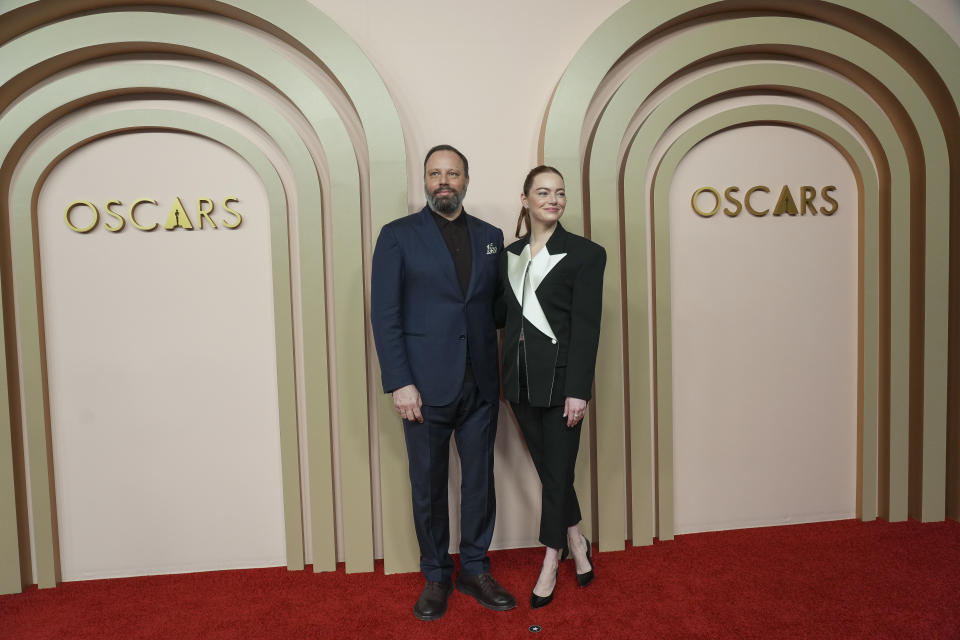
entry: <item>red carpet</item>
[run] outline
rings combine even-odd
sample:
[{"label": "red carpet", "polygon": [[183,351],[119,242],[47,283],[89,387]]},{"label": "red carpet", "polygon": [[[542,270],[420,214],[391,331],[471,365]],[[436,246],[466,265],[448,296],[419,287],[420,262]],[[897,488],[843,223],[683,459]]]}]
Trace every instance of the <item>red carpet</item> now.
[{"label": "red carpet", "polygon": [[[423,583],[418,574],[384,576],[379,562],[375,573],[362,574],[291,572],[279,568],[65,583],[55,589],[0,596],[0,639],[206,638],[638,638],[820,638],[960,639],[960,523],[952,521],[930,524],[845,521],[678,536],[675,541],[596,555],[597,580],[583,591],[576,587],[571,562],[564,565],[553,604],[532,612],[527,601],[543,555],[536,549],[499,551],[491,554],[495,577],[516,595],[521,606],[510,612],[490,612],[462,593],[453,593],[445,618],[431,623],[417,621],[410,611]],[[529,632],[529,625],[541,625],[540,633]]]}]

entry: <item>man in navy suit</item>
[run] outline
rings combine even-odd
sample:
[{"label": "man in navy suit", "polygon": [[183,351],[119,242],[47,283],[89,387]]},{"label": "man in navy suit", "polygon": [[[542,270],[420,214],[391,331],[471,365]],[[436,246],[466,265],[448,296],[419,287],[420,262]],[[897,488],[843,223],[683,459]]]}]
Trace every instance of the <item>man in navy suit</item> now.
[{"label": "man in navy suit", "polygon": [[421,211],[386,224],[379,234],[372,262],[371,317],[384,391],[393,395],[394,405],[403,421],[410,476],[415,526],[421,554],[421,569],[427,582],[414,608],[415,616],[426,621],[439,618],[446,612],[448,595],[453,591],[453,561],[449,553],[448,472],[449,439],[455,436],[462,470],[460,572],[455,586],[492,610],[514,609],[517,601],[491,577],[487,553],[493,534],[496,508],[493,469],[499,398],[498,351],[493,302],[498,288],[497,255],[504,245],[501,230],[466,213],[461,205],[469,183],[468,162],[464,155],[449,145],[438,145],[427,153],[424,163],[426,205]]}]

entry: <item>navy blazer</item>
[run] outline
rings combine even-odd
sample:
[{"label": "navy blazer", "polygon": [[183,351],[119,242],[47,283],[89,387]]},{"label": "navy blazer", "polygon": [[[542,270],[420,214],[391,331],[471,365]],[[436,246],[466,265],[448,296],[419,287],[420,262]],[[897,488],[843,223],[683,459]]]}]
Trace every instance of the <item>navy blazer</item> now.
[{"label": "navy blazer", "polygon": [[529,234],[509,245],[498,260],[503,296],[497,307],[498,323],[505,326],[503,339],[502,370],[504,398],[519,403],[519,358],[521,346],[524,350],[527,373],[528,401],[532,407],[563,406],[566,396],[590,401],[600,333],[603,277],[606,255],[603,247],[581,236],[568,232],[559,223],[542,250],[547,252],[550,268],[534,291],[526,313],[521,306],[522,286],[526,264],[529,259]]},{"label": "navy blazer", "polygon": [[494,314],[494,302],[498,287],[497,260],[503,246],[502,230],[464,213],[472,250],[471,278],[466,295],[462,292],[451,255],[428,206],[421,211],[390,222],[381,229],[373,255],[371,290],[371,320],[381,371],[383,390],[388,393],[409,384],[415,384],[425,405],[444,406],[454,401],[462,386],[468,347],[474,375],[483,397],[494,404],[499,400],[498,345]]}]

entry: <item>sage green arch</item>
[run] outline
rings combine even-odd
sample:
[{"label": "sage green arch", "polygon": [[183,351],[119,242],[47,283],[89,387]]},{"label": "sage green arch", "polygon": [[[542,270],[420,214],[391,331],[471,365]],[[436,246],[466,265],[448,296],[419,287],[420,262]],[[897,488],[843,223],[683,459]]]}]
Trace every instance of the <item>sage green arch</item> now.
[{"label": "sage green arch", "polygon": [[[31,51],[42,51],[48,59],[57,55],[92,53],[104,45],[129,46],[132,51],[173,46],[228,59],[257,76],[265,78],[302,113],[322,141],[328,158],[344,159],[330,164],[331,210],[344,224],[334,226],[334,237],[329,246],[333,252],[344,251],[352,259],[341,263],[333,273],[334,323],[337,328],[332,347],[337,368],[336,424],[340,425],[341,469],[367,480],[342,483],[345,554],[349,571],[370,571],[373,567],[372,508],[368,430],[357,425],[368,425],[367,402],[356,402],[356,389],[366,389],[366,364],[354,354],[366,352],[364,304],[356,294],[362,279],[362,256],[360,186],[355,149],[338,114],[310,77],[273,48],[234,29],[193,16],[130,11],[113,14],[95,14],[72,17],[28,33],[5,45],[9,56],[21,62],[7,71],[11,75],[28,67],[32,61]],[[303,289],[314,294],[303,301],[304,393],[307,407],[305,421],[317,442],[328,437],[331,412],[324,400],[330,382],[322,369],[326,368],[327,344],[321,329],[328,321],[323,316],[323,251],[303,251],[301,261]],[[305,216],[303,236],[313,243],[322,238],[321,218]],[[328,474],[318,455],[309,456],[309,461],[320,466],[311,477]]]},{"label": "sage green arch", "polygon": [[[631,426],[631,461],[640,468],[632,473],[632,517],[637,530],[646,530],[637,518],[649,511],[645,489],[641,484],[649,468],[649,443],[646,437],[648,422],[644,409],[649,403],[647,368],[641,364],[650,358],[646,344],[646,318],[632,309],[626,315],[628,325],[635,325],[625,341],[621,339],[622,298],[620,294],[624,284],[619,279],[618,256],[611,255],[610,277],[605,280],[605,332],[601,337],[598,377],[605,382],[597,388],[596,411],[608,413],[597,422],[605,432],[598,433],[597,444],[598,456],[606,462],[597,471],[600,520],[604,522],[600,532],[601,548],[622,548],[619,531],[623,531],[623,457],[617,454],[622,441],[619,425],[626,424],[623,365],[619,358],[624,345],[629,343],[630,396],[636,409],[630,411],[631,422],[638,421],[638,429]],[[617,210],[618,177],[617,156],[628,122],[639,105],[678,68],[690,64],[714,51],[718,40],[703,36],[701,32],[714,29],[707,26],[649,53],[642,67],[630,74],[607,105],[596,131],[590,156],[591,210],[597,213],[591,218],[591,232],[593,239],[607,246],[619,246],[619,220],[613,215]],[[626,299],[634,305],[645,305],[642,298],[631,292],[628,277]],[[629,247],[625,255],[639,255],[640,247]],[[636,219],[627,218],[624,225],[635,223]],[[854,93],[846,86],[844,96]],[[903,428],[908,424],[904,415]],[[875,511],[872,506],[865,514]]]},{"label": "sage green arch", "polygon": [[[276,3],[257,0],[175,0],[175,9],[187,8],[240,20],[264,30],[289,40],[329,70],[345,91],[362,124],[369,175],[361,174],[362,192],[361,208],[370,221],[370,237],[374,239],[384,224],[407,213],[405,147],[398,113],[384,84],[370,62],[356,44],[331,20],[307,0],[286,0]],[[378,424],[393,426],[379,430],[380,450],[388,454],[380,457],[381,502],[384,522],[389,522],[394,534],[383,538],[384,566],[386,573],[417,570],[418,550],[409,506],[410,498],[406,466],[396,452],[406,449],[390,400],[377,391],[379,397],[370,427],[375,432]],[[156,7],[158,3],[150,0],[85,0],[81,2],[45,3],[40,19],[34,14],[43,3],[26,0],[9,0],[5,20],[0,20],[0,42],[12,36],[2,28],[26,30],[39,27],[43,20],[57,20],[76,12],[145,5]],[[349,522],[356,521],[357,537],[365,550],[369,545],[362,529],[367,528],[363,500],[350,502]],[[363,422],[354,425],[347,448],[359,450]],[[324,411],[308,406],[309,423],[322,419]],[[357,481],[348,491],[361,492],[369,483]],[[379,368],[374,357],[370,362],[372,378],[378,378]],[[305,341],[323,344],[318,336],[305,336]],[[283,72],[264,76],[273,81]],[[310,464],[313,469],[318,461],[311,454]],[[320,325],[303,323],[305,330]],[[366,246],[365,255],[372,253],[372,246]],[[348,556],[348,570],[354,564]],[[327,388],[319,382],[313,386]],[[165,36],[173,31],[159,32]]]},{"label": "sage green arch", "polygon": [[8,0],[0,13],[7,16],[0,24],[0,43],[27,31],[81,12],[119,10],[124,13],[129,8],[143,5],[151,8],[168,7],[175,11],[190,9],[203,14],[220,16],[243,22],[272,35],[286,40],[312,57],[331,73],[344,89],[362,124],[370,163],[382,170],[370,176],[370,198],[375,208],[395,217],[406,213],[405,150],[399,116],[384,83],[358,45],[332,20],[308,0],[285,0],[281,3],[263,2],[259,0],[177,0],[168,3],[151,0],[85,0],[67,3],[52,3],[41,0]]},{"label": "sage green arch", "polygon": [[[939,212],[928,216],[927,235],[939,227],[940,244],[947,240],[949,190],[947,154],[942,136],[936,133],[936,114],[925,96],[901,67],[874,46],[832,26],[784,18],[764,18],[733,18],[718,24],[707,24],[689,32],[679,33],[645,57],[642,69],[630,75],[607,105],[597,128],[597,137],[601,136],[614,107],[631,110],[658,86],[678,70],[704,59],[743,47],[776,47],[780,53],[786,48],[802,57],[808,42],[825,42],[823,49],[837,58],[846,60],[867,70],[896,92],[901,102],[911,106],[910,113],[920,120],[918,127],[927,163],[925,195],[929,211]],[[947,330],[945,307],[948,286],[946,265],[930,266],[944,260],[944,252],[937,252],[935,247],[927,252],[926,307],[927,341],[942,335],[945,344]],[[935,503],[943,497],[944,459],[942,451],[946,436],[946,406],[944,393],[940,393],[940,412],[926,410],[924,448],[932,442],[941,442],[939,459],[934,451],[928,452],[925,472],[941,481],[927,480],[923,483],[926,503]],[[936,371],[943,373],[939,379],[946,381],[946,369],[939,351],[935,356],[929,347],[925,350],[925,380],[937,380]],[[605,387],[615,394],[622,379],[622,371],[611,364],[611,371],[604,371]],[[608,184],[611,173],[609,152],[597,153],[596,138],[590,156],[594,164],[604,163]],[[598,472],[598,482],[607,490],[615,485],[615,470],[607,469],[605,481]],[[606,315],[614,325],[619,325],[620,309],[615,307]],[[601,221],[597,229],[612,238],[616,231]],[[934,383],[924,387],[928,400],[940,390]],[[590,193],[604,199],[604,188],[591,184]],[[618,103],[620,93],[632,96],[632,104]],[[620,326],[607,332],[607,340],[618,337]],[[597,399],[611,406],[622,405],[618,399]],[[601,355],[614,353],[615,349],[608,344],[601,351]],[[612,281],[606,286],[614,291],[619,290],[620,282]],[[613,117],[613,126],[618,126],[623,117]],[[929,295],[931,289],[943,292],[939,295]],[[615,138],[622,130],[606,134]],[[598,441],[598,456],[603,446],[602,441]],[[589,180],[595,180],[592,167]]]},{"label": "sage green arch", "polygon": [[[566,186],[578,189],[568,200],[567,212],[580,212],[579,150],[589,104],[596,95],[606,75],[635,44],[650,37],[663,26],[681,24],[686,20],[721,19],[728,12],[741,12],[743,7],[721,0],[674,0],[668,3],[645,0],[630,0],[594,31],[565,70],[553,95],[543,126],[543,156],[571,176]],[[766,0],[751,7],[756,11],[773,10],[801,18],[814,18],[822,22],[840,22],[841,13],[854,19],[843,21],[846,26],[854,25],[864,32],[874,29],[874,22],[888,29],[930,64],[940,83],[945,84],[955,104],[960,103],[960,77],[955,73],[957,45],[943,29],[916,5],[908,2],[876,2],[872,0],[821,0],[817,2],[799,3],[788,0]]]},{"label": "sage green arch", "polygon": [[[192,132],[225,145],[245,159],[263,181],[270,205],[271,260],[273,264],[275,343],[277,353],[282,462],[284,470],[285,513],[288,526],[286,532],[288,566],[294,569],[303,565],[302,527],[299,515],[299,483],[288,484],[290,468],[296,469],[296,425],[292,411],[294,406],[293,389],[279,383],[293,376],[293,346],[286,202],[283,186],[275,169],[257,147],[233,129],[196,115],[160,110],[132,110],[89,117],[64,128],[39,145],[25,162],[10,191],[14,276],[18,305],[17,324],[23,376],[24,409],[30,454],[30,482],[34,494],[42,489],[51,490],[48,481],[50,470],[46,451],[49,416],[44,398],[44,368],[38,293],[39,285],[33,241],[36,199],[45,177],[56,164],[76,148],[105,135],[132,130],[158,129]],[[44,502],[45,496],[34,498],[35,516],[34,534],[38,571],[37,584],[42,588],[55,586],[57,578],[56,555],[53,527],[36,521],[52,517],[52,502]],[[297,492],[292,501],[298,509],[288,514],[288,489]]]},{"label": "sage green arch", "polygon": [[[661,540],[672,539],[673,535],[672,356],[670,272],[669,191],[676,170],[681,160],[698,142],[722,130],[753,124],[782,124],[807,130],[821,137],[838,149],[848,160],[860,187],[859,211],[864,222],[879,209],[878,183],[869,154],[853,136],[833,120],[801,108],[778,105],[758,105],[731,109],[703,120],[682,134],[670,147],[656,169],[653,180],[652,243],[654,247],[654,318],[657,354],[655,368],[656,386],[658,485],[658,535]],[[865,281],[871,277],[865,263],[876,262],[877,238],[867,239],[871,235],[876,235],[877,220],[874,214],[872,230],[864,230],[865,243],[864,252],[860,258],[860,269]],[[864,422],[862,437],[864,451],[876,452],[876,426]],[[867,326],[860,329],[863,343],[875,343],[877,333],[869,334]],[[864,291],[875,285],[864,282]],[[638,176],[627,174],[633,180]]]},{"label": "sage green arch", "polygon": [[[357,217],[361,225],[370,219],[373,236],[384,222],[406,213],[406,186],[403,141],[396,110],[381,80],[360,50],[338,27],[307,2],[292,0],[280,6],[254,2],[212,2],[208,0],[185,0],[176,2],[177,11],[183,6],[243,22],[287,41],[331,73],[345,91],[351,113],[355,111],[363,127],[360,140],[354,140],[358,157],[354,162],[369,170],[369,174],[360,171],[360,216],[353,216],[353,227],[334,228],[334,233],[357,231]],[[372,544],[371,501],[369,495],[369,433],[377,421],[358,414],[366,412],[366,404],[354,398],[363,386],[356,379],[366,373],[364,363],[353,356],[366,345],[363,319],[356,321],[364,302],[354,294],[364,285],[361,271],[339,269],[334,273],[335,295],[341,302],[336,309],[338,331],[334,349],[342,356],[336,359],[343,371],[341,391],[352,394],[349,400],[338,402],[338,423],[343,426],[341,451],[346,459],[340,470],[359,481],[345,482],[344,518],[348,570],[372,569]],[[78,11],[109,9],[117,2],[87,0],[82,5],[17,3],[7,13],[6,29],[0,28],[0,40],[44,26],[44,20],[61,19],[72,24],[70,30],[84,32],[75,21],[91,17],[91,24],[104,24],[102,15],[71,17]],[[399,506],[409,503],[406,472],[392,454],[380,462],[385,521],[403,532],[413,528],[396,524],[410,522],[409,510]],[[123,32],[122,42],[110,43],[112,54],[121,46],[137,52],[152,43],[157,49],[182,51],[174,29],[157,29],[160,19],[179,26],[186,17],[123,10],[116,18],[122,22],[148,18],[152,34],[131,37],[129,28]],[[412,533],[385,538],[385,567],[388,572],[416,568],[416,544]],[[205,36],[213,35],[202,44],[213,52],[210,58],[237,61],[236,55],[222,53],[222,40],[239,38],[237,32],[207,21]],[[275,64],[262,65],[255,74],[271,82],[282,78],[285,63],[291,73],[300,74],[284,58],[275,56]],[[392,451],[404,445],[396,429],[384,430],[382,449]],[[307,412],[323,418],[328,413],[311,403]],[[304,321],[307,332],[323,323]],[[346,246],[335,238],[330,244],[339,247]],[[350,311],[350,322],[338,317]],[[361,266],[371,247],[365,246]],[[103,52],[93,51],[81,55],[94,56]],[[71,62],[81,59],[74,50]],[[327,384],[314,385],[325,392]],[[342,209],[338,206],[332,209],[338,215]],[[321,258],[319,252],[308,257]],[[391,410],[385,414],[395,419]],[[309,399],[318,396],[308,392]],[[369,364],[375,370],[375,360]]]},{"label": "sage green arch", "polygon": [[[580,215],[581,140],[587,141],[591,122],[585,122],[590,102],[596,98],[605,76],[636,43],[650,39],[655,31],[666,25],[675,26],[690,21],[720,20],[736,14],[739,6],[707,0],[680,0],[669,3],[632,0],[594,32],[565,71],[557,87],[544,120],[542,154],[545,161],[561,168],[567,175],[568,200],[567,213],[574,225]],[[755,11],[772,10],[793,16],[842,25],[861,38],[882,43],[890,51],[881,51],[877,61],[884,65],[900,65],[909,70],[927,96],[933,98],[937,121],[910,111],[912,119],[940,129],[948,141],[954,159],[960,151],[960,129],[957,105],[960,100],[960,76],[955,71],[958,52],[956,43],[933,20],[912,3],[878,3],[867,0],[840,0],[804,3],[769,0],[752,7]],[[938,504],[943,467],[944,397],[946,390],[943,361],[947,352],[943,327],[947,321],[944,304],[937,310],[927,309],[926,322],[938,328],[939,343],[926,331],[924,379],[931,382],[930,369],[942,373],[923,389],[924,435],[922,439],[923,496],[919,509],[924,520],[935,519],[942,510]],[[926,270],[941,280],[935,288],[944,289],[947,235],[942,228],[927,227],[925,235],[935,243],[928,246]],[[954,178],[949,188],[956,194],[960,191],[960,180]],[[818,44],[833,44],[827,39],[813,39]],[[932,282],[927,281],[927,300]],[[932,296],[946,301],[946,295]]]},{"label": "sage green arch", "polygon": [[[97,99],[97,93],[110,94],[135,85],[139,78],[150,77],[149,90],[171,89],[190,95],[210,91],[251,119],[257,121],[286,154],[296,177],[297,200],[304,211],[320,211],[321,203],[319,181],[308,152],[293,127],[279,116],[275,108],[259,97],[215,75],[174,66],[126,62],[85,70],[56,80],[13,106],[4,117],[4,140],[33,125],[37,114],[47,113],[73,101]],[[301,523],[295,404],[284,405],[284,395],[293,400],[294,372],[279,361],[278,366],[279,388],[284,392],[281,396],[281,424],[294,423],[293,430],[281,428],[281,437],[284,447],[284,466],[285,526],[288,536],[287,549],[295,549],[289,538]],[[319,525],[313,528],[315,565],[328,569],[336,568],[332,524],[332,486],[327,492],[315,491],[311,493],[315,516],[325,515],[329,530],[326,534],[326,545],[315,544],[321,533]],[[49,492],[33,491],[33,510],[38,531],[48,525],[49,519],[38,514],[50,513]],[[321,226],[308,220],[300,229],[301,233],[322,232]],[[288,566],[294,569],[303,568],[302,554],[288,557]],[[329,447],[329,434],[324,432],[323,437],[311,438],[311,445]],[[29,450],[33,453],[47,450],[43,442],[33,442]],[[325,512],[315,505],[325,496],[331,504]],[[316,473],[316,481],[330,480],[329,473]],[[39,411],[38,407],[26,406],[25,411],[28,417]],[[281,264],[285,270],[289,270],[287,263],[274,263]],[[52,551],[37,549],[38,554]]]},{"label": "sage green arch", "polygon": [[[12,132],[23,131],[34,124],[35,114],[49,113],[64,106],[124,92],[165,91],[201,99],[207,93],[217,97],[216,103],[235,110],[257,124],[283,152],[294,173],[298,210],[307,214],[300,215],[299,240],[301,247],[308,247],[323,237],[319,214],[322,209],[321,187],[315,162],[294,127],[284,119],[269,101],[215,74],[163,63],[113,62],[72,73],[41,88],[12,107],[4,121]],[[330,449],[329,426],[313,423],[309,425],[307,449],[314,462],[311,466],[311,546],[315,570],[334,570],[336,563],[333,524],[332,482],[330,472]],[[303,269],[300,295],[305,307],[313,305],[318,332],[325,343],[322,263],[319,269]],[[324,393],[326,389],[326,354],[324,350],[318,353],[306,353],[306,359],[318,362]],[[294,495],[292,487],[300,482],[295,458],[285,482],[285,494]],[[340,210],[340,219],[333,221],[336,229],[352,228],[353,219]],[[292,514],[299,518],[299,501],[286,505],[288,529],[293,526]],[[334,255],[339,265],[354,258],[347,251],[341,251]],[[281,383],[286,388],[295,389],[295,379],[291,372]],[[327,157],[342,166],[350,166],[350,158]],[[312,401],[327,410],[326,394]],[[296,420],[296,412],[292,407],[289,419]],[[0,139],[6,137],[0,126]],[[148,83],[141,82],[140,78],[150,78]],[[328,138],[332,128],[324,131]]]},{"label": "sage green arch", "polygon": [[[0,595],[19,592],[22,588],[23,578],[21,571],[20,527],[18,518],[13,443],[13,435],[10,420],[10,407],[8,397],[8,387],[6,348],[0,355]],[[4,323],[0,317],[0,345],[6,346]],[[0,300],[3,294],[2,282],[0,282]]]},{"label": "sage green arch", "polygon": [[[906,154],[890,120],[875,103],[849,83],[822,71],[785,63],[755,62],[710,72],[677,89],[653,109],[639,126],[627,128],[636,108],[649,95],[645,91],[630,92],[631,82],[626,82],[611,101],[597,129],[591,159],[591,227],[594,239],[607,245],[619,243],[618,198],[620,168],[617,164],[618,150],[628,144],[631,176],[645,176],[655,145],[664,132],[680,115],[704,100],[730,91],[777,90],[808,97],[824,104],[840,103],[877,138],[874,154],[877,167],[888,167],[889,180],[881,180],[881,215],[894,211],[891,229],[893,275],[889,308],[880,312],[891,314],[891,361],[906,362],[909,350],[909,282],[905,275],[909,268],[909,175]],[[649,412],[650,366],[648,312],[645,184],[641,178],[622,185],[625,196],[632,203],[624,220],[626,291],[625,301],[629,350],[629,396],[637,410],[630,411],[633,544],[648,544],[651,540],[651,496],[650,435],[652,427]],[[890,369],[891,419],[888,517],[893,520],[906,519],[907,500],[908,404],[907,372],[902,366]],[[870,519],[876,512],[869,491],[857,506],[862,518]],[[620,372],[611,371],[611,362],[598,361],[598,369],[607,381]],[[866,393],[864,405],[874,408],[878,390]],[[612,428],[606,440],[619,444],[623,434]],[[617,425],[623,421],[609,415],[599,421],[599,425]],[[623,530],[623,521],[610,523],[615,530]],[[602,472],[611,473],[609,469],[598,469],[598,483]],[[868,315],[867,324],[879,323]],[[873,370],[878,363],[868,363],[868,369]],[[607,510],[615,510],[613,500]],[[874,349],[868,360],[877,356]],[[598,398],[597,411],[603,408]],[[604,504],[601,497],[601,521]]]},{"label": "sage green arch", "polygon": [[[713,72],[679,89],[656,108],[641,126],[632,140],[626,172],[635,178],[624,185],[626,242],[630,276],[627,281],[631,345],[648,336],[646,321],[647,279],[646,259],[634,261],[637,251],[646,252],[647,193],[641,176],[646,176],[654,146],[667,127],[683,113],[705,99],[723,92],[759,86],[766,89],[812,92],[814,87],[844,104],[871,126],[881,141],[880,156],[874,163],[880,167],[888,163],[893,167],[892,187],[885,191],[881,186],[877,212],[867,209],[864,221],[864,288],[863,312],[864,333],[861,337],[864,359],[864,388],[860,408],[863,424],[878,429],[879,367],[879,259],[878,232],[879,218],[893,194],[899,224],[906,226],[909,202],[905,155],[891,124],[875,104],[846,82],[815,70],[775,63],[758,63]],[[903,421],[892,437],[897,440],[896,455],[891,463],[890,480],[895,500],[891,512],[906,518],[907,442],[906,406],[903,406]],[[862,519],[871,519],[876,516],[876,478],[875,451],[860,450],[860,499],[857,510]],[[634,474],[635,504],[634,518],[635,532],[644,532],[640,540],[648,542],[652,524],[648,518],[638,519],[649,514],[650,470],[646,469]],[[631,353],[631,370],[650,371],[649,353]],[[909,304],[909,283],[902,279],[893,298],[905,305]],[[905,354],[909,346],[906,334],[893,344],[894,353]],[[649,420],[630,426],[649,434]],[[899,382],[903,372],[890,371]],[[907,242],[898,242],[906,250],[910,250]],[[642,299],[644,306],[635,308],[638,299]]]}]

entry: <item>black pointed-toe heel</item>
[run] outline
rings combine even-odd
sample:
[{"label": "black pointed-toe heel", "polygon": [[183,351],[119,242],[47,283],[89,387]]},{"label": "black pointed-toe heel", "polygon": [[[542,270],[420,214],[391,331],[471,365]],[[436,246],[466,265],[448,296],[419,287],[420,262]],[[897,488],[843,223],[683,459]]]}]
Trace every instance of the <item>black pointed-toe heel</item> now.
[{"label": "black pointed-toe heel", "polygon": [[552,601],[558,580],[559,570],[559,562],[558,564],[554,587],[550,594],[546,596],[539,596],[531,591],[530,603],[533,610],[547,605]]},{"label": "black pointed-toe heel", "polygon": [[580,588],[586,587],[594,578],[594,570],[591,558],[592,549],[590,541],[584,536],[582,536],[587,548],[587,559],[590,564],[590,570],[584,574],[576,573],[576,580]]}]

